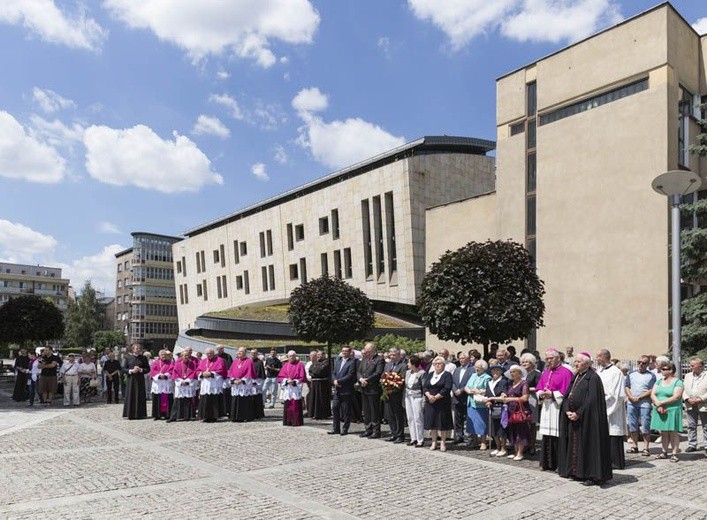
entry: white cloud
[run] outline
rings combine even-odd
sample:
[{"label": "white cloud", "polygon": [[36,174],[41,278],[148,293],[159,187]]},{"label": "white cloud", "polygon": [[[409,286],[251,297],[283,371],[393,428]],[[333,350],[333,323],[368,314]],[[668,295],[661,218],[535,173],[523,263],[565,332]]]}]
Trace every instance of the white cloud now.
[{"label": "white cloud", "polygon": [[414,14],[418,19],[431,22],[446,34],[454,51],[461,49],[475,37],[488,32],[498,30],[505,36],[513,40],[546,42],[575,41],[589,35],[605,26],[621,21],[618,2],[614,0],[495,0],[491,2],[487,0],[408,0],[408,4]]},{"label": "white cloud", "polygon": [[53,90],[34,87],[33,92],[33,99],[45,113],[51,114],[59,110],[76,107],[76,104],[70,99],[64,98]]},{"label": "white cloud", "polygon": [[63,45],[73,48],[97,51],[107,36],[107,32],[93,19],[87,16],[82,2],[76,2],[77,12],[72,16],[65,13],[56,5],[54,0],[1,0],[0,5],[0,23],[4,23],[22,26],[48,43]]},{"label": "white cloud", "polygon": [[388,58],[392,57],[391,56],[390,49],[391,42],[390,44],[390,39],[387,37],[379,37],[377,41],[377,46],[382,50],[384,55]]},{"label": "white cloud", "polygon": [[230,135],[230,130],[217,118],[204,115],[199,115],[195,124],[191,132],[196,135],[212,135],[226,140]]},{"label": "white cloud", "polygon": [[53,263],[50,265],[62,268],[62,276],[70,279],[72,286],[77,290],[84,286],[85,281],[90,280],[93,288],[106,294],[111,296],[115,294],[116,276],[115,274],[116,264],[115,254],[125,249],[125,247],[117,244],[113,244],[104,247],[102,250],[95,254],[82,257],[74,260],[69,263]]},{"label": "white cloud", "polygon": [[691,26],[695,29],[695,31],[701,35],[707,34],[707,17],[704,17],[699,19]]},{"label": "white cloud", "polygon": [[305,113],[318,112],[325,110],[328,106],[328,97],[320,91],[316,86],[312,88],[305,88],[299,91],[292,101],[292,106],[301,114]]},{"label": "white cloud", "polygon": [[117,228],[117,226],[112,223],[105,221],[99,222],[98,228],[99,232],[107,234],[119,234],[123,233]]},{"label": "white cloud", "polygon": [[277,59],[271,48],[275,40],[290,44],[300,44],[311,43],[320,20],[319,14],[308,0],[242,0],[234,3],[221,0],[142,0],[138,2],[131,0],[104,0],[103,4],[114,16],[133,28],[151,30],[158,38],[183,48],[193,61],[197,62],[211,55],[219,55],[230,52],[239,57],[253,60],[265,69],[275,64]]},{"label": "white cloud", "polygon": [[229,78],[231,74],[224,70],[218,70],[216,74],[217,79],[221,80],[225,80]]},{"label": "white cloud", "polygon": [[15,179],[23,179],[31,182],[46,183],[58,183],[64,178],[66,171],[66,161],[52,146],[42,143],[26,132],[22,125],[9,113],[0,110],[0,176]]},{"label": "white cloud", "polygon": [[286,164],[288,160],[288,157],[286,152],[283,146],[279,144],[275,146],[275,151],[274,160],[280,164]]},{"label": "white cloud", "polygon": [[209,101],[223,106],[230,109],[230,116],[234,119],[239,120],[243,120],[244,118],[243,112],[240,107],[237,101],[231,96],[227,94],[211,94],[209,97]]},{"label": "white cloud", "polygon": [[60,147],[72,149],[75,143],[82,142],[83,138],[84,129],[79,123],[73,123],[70,127],[58,119],[51,121],[44,119],[36,114],[30,117],[30,124],[27,129],[31,136],[42,142],[50,145],[54,147]]},{"label": "white cloud", "polygon": [[282,64],[288,64],[289,62],[289,58],[286,56],[282,56],[281,58],[280,56],[279,62]]},{"label": "white cloud", "polygon": [[251,169],[251,173],[258,179],[262,181],[268,181],[269,177],[266,171],[266,166],[262,163],[255,163]]},{"label": "white cloud", "polygon": [[33,262],[38,258],[45,257],[53,252],[57,244],[56,240],[51,236],[36,231],[22,224],[11,222],[7,220],[0,219],[0,257],[3,261],[13,263]]},{"label": "white cloud", "polygon": [[87,150],[86,157],[86,169],[92,177],[104,183],[121,186],[135,186],[167,193],[190,192],[197,191],[207,184],[223,184],[222,176],[211,170],[211,162],[203,152],[187,137],[174,133],[174,140],[163,140],[149,127],[141,125],[126,129],[115,129],[104,126],[91,126],[84,133],[84,144]]}]

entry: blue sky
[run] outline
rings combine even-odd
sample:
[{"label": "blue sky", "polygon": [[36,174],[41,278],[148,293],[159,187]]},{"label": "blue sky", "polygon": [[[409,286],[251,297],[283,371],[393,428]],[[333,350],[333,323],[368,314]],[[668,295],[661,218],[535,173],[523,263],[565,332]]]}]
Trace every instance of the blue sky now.
[{"label": "blue sky", "polygon": [[[114,294],[114,253],[131,245],[130,232],[138,230],[173,235],[418,137],[445,134],[495,139],[495,78],[581,38],[656,5],[656,0],[361,0],[350,2],[316,0],[95,0],[1,0],[0,5],[0,43],[3,73],[0,82],[0,261],[39,263],[61,267],[77,289],[89,278],[97,289]],[[701,33],[707,32],[707,6],[702,1],[679,0],[672,3]]]}]

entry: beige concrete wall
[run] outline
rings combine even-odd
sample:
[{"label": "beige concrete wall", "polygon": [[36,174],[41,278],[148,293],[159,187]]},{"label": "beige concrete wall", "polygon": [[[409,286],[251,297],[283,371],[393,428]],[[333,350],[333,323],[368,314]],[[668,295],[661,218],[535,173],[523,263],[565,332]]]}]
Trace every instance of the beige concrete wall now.
[{"label": "beige concrete wall", "polygon": [[496,87],[496,101],[497,125],[508,124],[524,117],[526,112],[525,92],[526,84],[526,70],[522,69],[511,74],[498,81]]},{"label": "beige concrete wall", "polygon": [[511,239],[521,243],[525,243],[525,191],[526,183],[525,178],[526,158],[525,133],[518,134],[512,137],[507,137],[507,126],[503,125],[498,128],[496,190],[498,194],[498,210],[499,228],[498,235],[500,239]]}]

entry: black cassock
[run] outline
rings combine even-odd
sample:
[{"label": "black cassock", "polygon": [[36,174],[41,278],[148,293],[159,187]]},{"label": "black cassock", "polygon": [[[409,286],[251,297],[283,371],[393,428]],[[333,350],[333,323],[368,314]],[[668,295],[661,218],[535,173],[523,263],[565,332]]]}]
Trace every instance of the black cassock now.
[{"label": "black cassock", "polygon": [[23,401],[28,399],[29,395],[28,380],[29,374],[17,369],[23,369],[28,370],[30,365],[30,360],[29,356],[17,356],[15,360],[15,382],[12,399],[16,401]]},{"label": "black cassock", "polygon": [[308,402],[308,414],[309,418],[319,420],[331,418],[331,400],[332,394],[331,387],[331,372],[327,360],[313,362],[309,369],[311,377],[310,392]]},{"label": "black cassock", "polygon": [[[150,373],[150,368],[149,363],[143,355],[135,356],[130,354],[126,359],[123,366],[123,373],[128,376],[124,397],[123,417],[130,419],[142,419],[147,417],[146,393],[145,382],[145,375]],[[136,366],[142,368],[143,372],[133,373],[129,371]]]},{"label": "black cassock", "polygon": [[[260,419],[265,417],[263,397],[261,393],[255,395],[253,400],[254,412],[254,419]],[[266,374],[264,364],[261,360],[257,358],[253,358],[253,362],[256,375],[256,379],[258,379],[262,382],[266,379]]]},{"label": "black cassock", "polygon": [[[613,479],[609,430],[604,390],[600,377],[593,370],[589,369],[582,374],[575,374],[562,402],[560,417],[558,447],[558,472],[560,476],[602,482]],[[566,415],[567,411],[576,412],[579,417],[577,421],[570,421]]]}]

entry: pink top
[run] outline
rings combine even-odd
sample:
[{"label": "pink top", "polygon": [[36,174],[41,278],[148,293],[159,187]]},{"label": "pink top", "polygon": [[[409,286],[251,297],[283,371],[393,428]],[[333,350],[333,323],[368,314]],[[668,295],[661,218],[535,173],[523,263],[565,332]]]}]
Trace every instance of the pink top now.
[{"label": "pink top", "polygon": [[283,364],[283,366],[279,373],[277,378],[277,382],[280,382],[284,380],[289,379],[297,380],[303,383],[306,381],[306,376],[303,363],[298,360],[293,363],[289,361]]},{"label": "pink top", "polygon": [[196,376],[200,377],[201,373],[205,371],[212,372],[225,378],[227,374],[224,362],[222,358],[215,356],[210,361],[207,356],[201,360],[196,371]]},{"label": "pink top", "polygon": [[174,365],[174,361],[162,361],[161,359],[157,359],[152,363],[150,373],[150,377],[153,378],[158,375],[166,375],[170,376]]},{"label": "pink top", "polygon": [[232,363],[228,373],[228,378],[239,379],[250,378],[255,380],[256,376],[253,362],[251,358],[242,359],[236,358]]},{"label": "pink top", "polygon": [[566,392],[571,382],[573,375],[572,371],[571,371],[562,365],[560,365],[553,369],[548,368],[544,370],[536,386],[536,391],[541,391],[548,390],[552,392],[557,391],[563,394]]},{"label": "pink top", "polygon": [[190,358],[185,365],[184,360],[180,359],[173,364],[171,372],[172,379],[196,379],[197,362],[196,358]]}]

